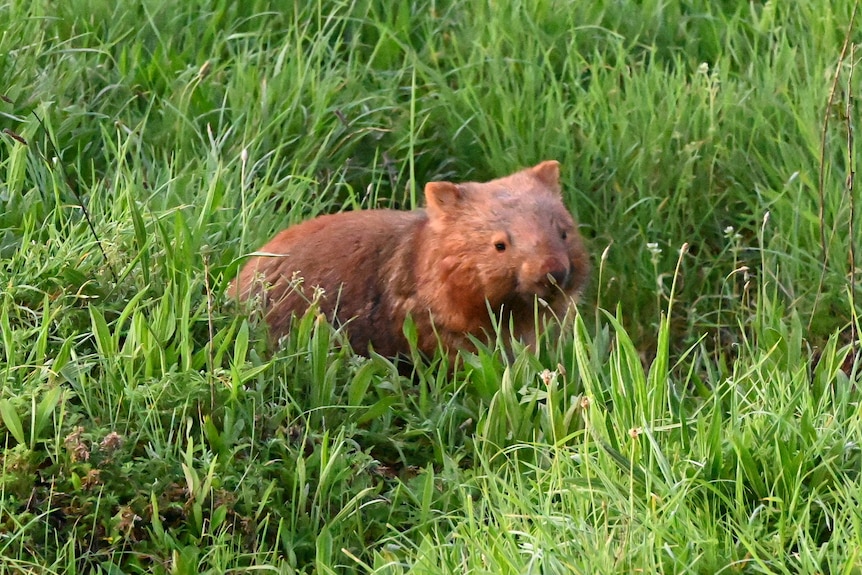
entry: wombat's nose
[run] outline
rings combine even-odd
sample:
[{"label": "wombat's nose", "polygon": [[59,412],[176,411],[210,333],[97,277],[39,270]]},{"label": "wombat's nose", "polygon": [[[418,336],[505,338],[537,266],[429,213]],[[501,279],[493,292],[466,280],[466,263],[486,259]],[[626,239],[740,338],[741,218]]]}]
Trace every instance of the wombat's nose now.
[{"label": "wombat's nose", "polygon": [[548,277],[552,284],[559,286],[565,286],[568,280],[569,276],[569,271],[564,268],[559,268],[551,270],[547,273]]}]

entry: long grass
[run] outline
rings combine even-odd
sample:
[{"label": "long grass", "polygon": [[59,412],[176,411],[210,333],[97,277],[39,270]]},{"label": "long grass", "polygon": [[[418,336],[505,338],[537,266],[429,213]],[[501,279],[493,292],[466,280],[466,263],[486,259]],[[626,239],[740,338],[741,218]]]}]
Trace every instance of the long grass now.
[{"label": "long grass", "polygon": [[[121,3],[75,0],[0,3],[0,297],[0,572],[198,573],[255,570],[289,573],[856,573],[862,571],[862,530],[859,368],[859,188],[850,177],[856,170],[859,23],[852,2],[563,2],[380,1]],[[595,271],[579,311],[541,335],[535,352],[499,341],[448,365],[446,357],[419,359],[409,377],[387,358],[357,356],[313,308],[273,351],[258,312],[236,306],[225,292],[245,256],[286,225],[337,210],[420,206],[424,181],[487,179],[551,157],[562,162],[566,200],[591,248]]]}]

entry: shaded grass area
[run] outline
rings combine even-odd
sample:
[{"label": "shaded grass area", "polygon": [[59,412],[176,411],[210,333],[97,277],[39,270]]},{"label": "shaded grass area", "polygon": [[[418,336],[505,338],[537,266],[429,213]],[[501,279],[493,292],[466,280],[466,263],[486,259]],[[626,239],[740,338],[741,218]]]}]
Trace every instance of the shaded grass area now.
[{"label": "shaded grass area", "polygon": [[[856,52],[840,61],[845,36],[858,41],[852,3],[618,3],[316,2],[288,6],[263,1],[118,4],[78,1],[1,4],[0,125],[0,330],[2,334],[0,571],[218,572],[252,567],[287,572],[409,572],[856,572],[860,567],[857,261],[852,257],[858,194],[846,181],[857,156],[847,131],[857,117]],[[550,157],[562,161],[567,199],[593,252],[596,272],[578,315],[541,339],[537,354],[489,345],[448,373],[441,357],[419,363],[409,378],[383,357],[359,358],[343,346],[343,337],[310,312],[276,353],[269,352],[258,315],[232,306],[224,291],[245,255],[289,223],[340,209],[418,206],[426,180],[490,178]]]}]

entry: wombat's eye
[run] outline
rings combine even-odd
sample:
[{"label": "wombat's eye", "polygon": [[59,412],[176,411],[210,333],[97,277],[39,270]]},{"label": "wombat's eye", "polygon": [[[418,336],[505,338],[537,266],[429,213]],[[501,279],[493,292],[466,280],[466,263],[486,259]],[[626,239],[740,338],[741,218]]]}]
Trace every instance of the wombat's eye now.
[{"label": "wombat's eye", "polygon": [[504,252],[506,249],[506,244],[503,242],[495,242],[494,246],[497,251],[500,252]]},{"label": "wombat's eye", "polygon": [[560,235],[562,240],[566,240],[568,235],[566,230],[562,230]]}]

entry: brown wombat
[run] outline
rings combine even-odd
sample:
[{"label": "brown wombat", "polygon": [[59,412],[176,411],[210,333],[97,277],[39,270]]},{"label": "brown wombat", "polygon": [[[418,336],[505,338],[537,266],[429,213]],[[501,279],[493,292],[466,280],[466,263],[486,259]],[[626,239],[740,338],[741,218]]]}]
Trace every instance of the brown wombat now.
[{"label": "brown wombat", "polygon": [[246,263],[231,290],[240,299],[261,295],[271,336],[276,339],[288,331],[293,316],[305,313],[315,287],[324,289],[319,308],[335,325],[344,325],[353,348],[365,354],[370,344],[377,353],[392,357],[410,352],[402,329],[406,316],[411,316],[418,332],[418,348],[431,355],[439,343],[451,354],[470,345],[467,334],[485,338],[493,332],[491,311],[506,331],[512,323],[514,335],[532,343],[535,336],[537,298],[540,316],[565,313],[583,286],[589,271],[589,259],[574,221],[562,202],[557,161],[545,161],[533,167],[484,183],[429,182],[425,188],[426,208],[412,211],[368,210],[324,215],[281,231]]}]

